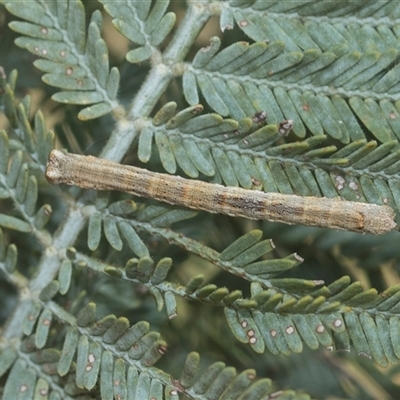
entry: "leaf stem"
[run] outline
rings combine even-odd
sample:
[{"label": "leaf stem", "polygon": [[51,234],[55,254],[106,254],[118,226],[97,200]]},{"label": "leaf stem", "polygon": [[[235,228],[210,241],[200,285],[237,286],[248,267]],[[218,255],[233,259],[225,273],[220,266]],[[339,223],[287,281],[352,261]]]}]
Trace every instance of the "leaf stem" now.
[{"label": "leaf stem", "polygon": [[188,52],[211,15],[206,3],[196,2],[190,3],[185,15],[171,41],[163,54],[163,62],[158,63],[153,66],[142,86],[135,97],[127,114],[129,120],[121,120],[119,124],[112,134],[107,144],[101,153],[101,157],[118,162],[120,162],[133,141],[139,133],[137,128],[130,121],[146,117],[150,114],[165,91],[173,78],[172,68],[173,64],[180,62],[184,59]]}]

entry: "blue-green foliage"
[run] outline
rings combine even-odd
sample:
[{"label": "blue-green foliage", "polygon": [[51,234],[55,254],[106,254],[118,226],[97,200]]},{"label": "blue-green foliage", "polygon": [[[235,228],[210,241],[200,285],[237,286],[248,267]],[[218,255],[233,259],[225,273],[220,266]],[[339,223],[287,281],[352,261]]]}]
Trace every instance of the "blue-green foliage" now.
[{"label": "blue-green foliage", "polygon": [[[18,296],[4,292],[0,354],[3,399],[123,399],[306,399],[334,394],[339,397],[370,398],[369,388],[355,377],[351,387],[339,387],[355,365],[364,368],[357,357],[341,365],[335,351],[328,359],[345,372],[332,378],[332,368],[313,358],[318,348],[357,353],[372,359],[367,367],[379,394],[399,393],[397,385],[373,366],[392,368],[400,359],[400,285],[396,267],[399,259],[398,232],[378,237],[224,218],[114,193],[97,192],[51,185],[43,179],[48,155],[62,137],[48,128],[58,116],[45,103],[37,105],[30,96],[20,97],[16,71],[0,70],[0,108],[6,122],[0,132],[0,258],[1,284],[14,289]],[[46,85],[57,88],[51,99],[69,107],[62,118],[71,143],[82,143],[85,130],[96,138],[96,121],[111,128],[101,157],[121,162],[125,155],[129,162],[168,173],[251,190],[320,197],[339,197],[351,201],[389,205],[400,215],[400,66],[399,2],[349,1],[234,0],[217,2],[188,2],[187,10],[170,1],[100,0],[101,5],[72,0],[1,1],[12,16],[9,26],[16,34],[15,45],[31,53]],[[115,28],[132,46],[123,56],[129,64],[139,64],[149,72],[139,88],[129,94],[129,105],[121,92],[131,82],[126,63],[108,56],[113,44],[103,38],[103,30]],[[328,371],[330,377],[326,389],[307,384],[290,360],[296,352],[313,376]],[[196,40],[211,16],[219,17],[220,34],[207,37],[208,46],[199,49]],[[193,347],[202,351],[209,367],[203,367]],[[255,378],[258,371],[278,381]],[[222,37],[236,27],[226,46]],[[106,28],[104,16],[111,17],[113,27]],[[183,14],[174,32],[177,11]],[[69,118],[72,112],[85,124]],[[293,389],[279,391],[279,384]],[[177,94],[176,81],[183,89]]]}]

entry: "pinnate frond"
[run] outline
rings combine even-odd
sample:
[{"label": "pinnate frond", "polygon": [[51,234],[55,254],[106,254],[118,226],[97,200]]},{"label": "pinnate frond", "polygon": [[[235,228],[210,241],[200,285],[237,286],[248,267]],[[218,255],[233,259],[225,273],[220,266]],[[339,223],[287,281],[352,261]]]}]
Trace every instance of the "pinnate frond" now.
[{"label": "pinnate frond", "polygon": [[[47,332],[52,324],[50,315],[56,312],[59,319],[65,323],[72,323],[74,318],[56,305],[49,302],[41,312],[29,313],[27,317],[33,327],[37,323],[36,330],[23,339],[20,356],[12,348],[0,350],[1,369],[0,376],[10,369],[4,391],[4,395],[11,396],[18,393],[21,383],[26,387],[26,398],[31,398],[34,390],[44,389],[56,399],[62,393],[72,397],[78,394],[91,397],[100,394],[103,399],[110,399],[120,396],[135,396],[139,398],[178,399],[178,393],[183,393],[190,398],[198,399],[229,398],[234,393],[250,399],[269,394],[275,398],[286,398],[289,392],[273,393],[274,386],[269,379],[256,380],[255,370],[247,370],[238,374],[235,369],[220,362],[211,365],[203,372],[199,372],[200,359],[198,353],[192,352],[187,357],[180,378],[175,379],[152,365],[167,351],[167,346],[158,333],[150,330],[148,322],[142,321],[130,326],[127,319],[108,315],[100,319],[95,318],[96,306],[91,302],[81,309],[75,320],[74,326],[67,327],[61,350],[51,347],[44,348],[48,339],[41,326],[47,326]],[[295,392],[291,392],[292,398],[309,398],[302,395],[296,396]]]},{"label": "pinnate frond", "polygon": [[170,1],[159,0],[151,7],[151,2],[135,1],[120,1],[117,5],[114,1],[104,0],[100,0],[104,6],[105,10],[114,18],[112,22],[116,29],[123,35],[133,42],[137,47],[126,54],[126,59],[132,63],[139,63],[147,60],[157,51],[159,46],[174,27],[176,16],[171,12],[165,13]]},{"label": "pinnate frond", "polygon": [[[355,50],[372,51],[376,49],[381,51],[393,48],[398,48],[398,44],[382,21],[388,17],[394,21],[400,14],[399,8],[396,2],[374,3],[356,3],[349,1],[344,1],[336,4],[327,2],[313,3],[306,1],[290,2],[268,1],[253,1],[230,1],[225,5],[221,17],[221,28],[223,19],[226,21],[230,20],[230,27],[235,20],[238,27],[254,40],[261,41],[268,39],[272,41],[284,37],[289,49],[305,49],[318,47],[322,50],[338,50],[345,47]],[[295,15],[312,18],[304,21],[294,18]]]},{"label": "pinnate frond", "polygon": [[98,117],[109,112],[118,106],[116,98],[119,82],[119,72],[117,68],[109,69],[108,49],[100,34],[102,20],[100,12],[96,11],[93,15],[86,35],[85,20],[85,14],[83,4],[78,0],[70,0],[66,2],[50,2],[44,1],[30,2],[22,7],[17,3],[13,2],[6,3],[7,10],[13,14],[29,22],[21,21],[14,21],[9,24],[12,29],[24,35],[16,39],[16,44],[41,58],[34,62],[35,66],[44,72],[43,80],[49,85],[61,88],[60,92],[53,95],[53,99],[60,102],[70,104],[78,104],[86,106],[79,114],[79,118],[86,120]]},{"label": "pinnate frond", "polygon": [[10,155],[9,143],[8,136],[5,131],[0,131],[0,198],[6,199],[7,198],[11,199],[17,208],[20,217],[16,217],[11,214],[0,214],[0,226],[22,232],[29,232],[33,231],[40,235],[37,231],[41,230],[50,218],[52,211],[51,206],[47,204],[43,205],[37,212],[36,209],[38,194],[38,186],[36,177],[30,173],[28,166],[23,159],[23,153],[20,149]]},{"label": "pinnate frond", "polygon": [[17,262],[17,258],[18,254],[17,248],[14,244],[6,245],[2,229],[0,229],[0,269],[7,274],[11,274],[15,271]]},{"label": "pinnate frond", "polygon": [[350,283],[349,277],[344,277],[329,285],[313,291],[302,297],[277,296],[271,291],[266,291],[256,284],[252,284],[252,297],[258,300],[260,306],[256,309],[241,309],[225,308],[225,314],[230,327],[236,338],[242,342],[250,344],[254,351],[262,353],[267,350],[275,354],[283,354],[288,355],[292,352],[302,352],[304,344],[314,350],[321,345],[331,350],[349,351],[354,348],[359,355],[372,358],[383,367],[398,363],[400,356],[398,351],[400,322],[397,311],[399,307],[399,286],[392,286],[380,294],[374,289],[364,290],[359,282]]},{"label": "pinnate frond", "polygon": [[[203,245],[201,249],[192,245],[190,239],[186,239],[182,234],[178,234],[180,240],[177,244],[198,253],[202,257],[207,259],[223,269],[252,282],[257,282],[265,288],[262,294],[250,299],[243,298],[242,292],[238,290],[229,291],[226,287],[219,287],[214,284],[206,284],[203,275],[197,275],[191,278],[185,286],[167,281],[167,276],[172,265],[172,260],[167,257],[155,262],[148,254],[138,258],[128,259],[123,267],[108,264],[94,259],[71,248],[68,252],[69,260],[63,262],[66,272],[60,273],[59,278],[60,282],[56,289],[52,286],[46,290],[52,294],[44,296],[50,299],[59,288],[68,286],[60,279],[64,280],[69,284],[71,278],[67,273],[71,274],[71,264],[82,267],[87,267],[95,271],[103,273],[115,278],[125,280],[148,288],[156,301],[158,310],[165,308],[170,319],[178,315],[176,297],[209,303],[219,307],[229,307],[235,309],[259,309],[280,311],[284,307],[279,303],[287,301],[286,296],[292,297],[290,306],[292,307],[293,295],[298,297],[298,293],[309,292],[324,282],[290,278],[277,278],[277,276],[299,265],[303,260],[295,254],[279,259],[270,258],[258,261],[261,257],[265,258],[275,247],[270,239],[263,240],[261,231],[256,230],[248,233],[238,239],[221,253],[215,251]],[[156,228],[155,233],[159,233]]]},{"label": "pinnate frond", "polygon": [[[400,138],[400,129],[397,121],[399,114],[395,103],[400,80],[396,65],[399,50],[395,48],[383,49],[353,49],[343,44],[341,49],[321,49],[317,46],[290,46],[290,40],[282,30],[275,29],[274,17],[270,17],[270,24],[259,24],[270,27],[275,33],[268,44],[263,41],[252,44],[238,42],[218,52],[220,44],[219,38],[212,38],[209,47],[199,50],[192,63],[183,74],[183,86],[186,99],[192,105],[198,104],[200,92],[209,105],[218,113],[238,120],[266,110],[268,123],[276,123],[286,118],[294,121],[293,132],[302,139],[308,131],[315,135],[326,134],[344,143],[366,137],[366,132],[370,132],[381,142]],[[372,42],[368,38],[362,37],[365,43]],[[304,34],[295,36],[304,40]],[[281,32],[281,36],[276,36],[277,32]],[[297,35],[294,28],[292,34]]]},{"label": "pinnate frond", "polygon": [[[79,312],[74,323],[74,317],[58,308],[54,303],[48,303],[48,307],[39,306],[27,315],[29,322],[31,334],[24,339],[21,348],[26,355],[16,360],[14,351],[2,349],[0,356],[2,363],[2,374],[11,367],[4,393],[12,395],[14,391],[12,384],[23,376],[24,382],[29,390],[46,383],[51,390],[61,393],[62,389],[69,397],[79,393],[88,394],[98,385],[103,398],[111,398],[118,395],[119,391],[130,391],[152,390],[153,386],[169,386],[164,372],[150,367],[166,352],[166,344],[160,337],[159,333],[149,331],[149,324],[141,321],[130,327],[125,318],[117,318],[111,315],[98,320],[94,318],[96,307],[91,302]],[[61,351],[50,347],[44,348],[49,338],[48,333],[51,326],[53,312],[64,323],[76,325],[68,327]],[[132,382],[129,378],[143,373],[150,386]],[[113,384],[118,377],[126,384],[121,386]],[[14,376],[17,371],[24,374],[18,377]],[[64,378],[55,379],[54,374]],[[36,330],[32,331],[36,323]]]},{"label": "pinnate frond", "polygon": [[157,205],[150,205],[146,207],[141,206],[138,211],[136,203],[131,200],[123,200],[115,202],[107,206],[107,194],[100,194],[96,200],[96,206],[91,208],[86,208],[86,214],[89,215],[88,234],[88,248],[93,251],[98,248],[103,230],[108,243],[117,251],[122,250],[124,238],[129,247],[137,256],[142,257],[149,256],[149,252],[145,244],[136,231],[152,232],[160,228],[165,228],[176,222],[191,218],[195,216],[197,212],[180,208]]},{"label": "pinnate frond", "polygon": [[[30,155],[32,161],[43,171],[47,162],[48,156],[51,150],[54,146],[54,132],[47,130],[43,115],[40,110],[35,115],[33,125],[28,117],[31,111],[31,100],[29,96],[24,97],[21,101],[17,100],[15,93],[16,83],[18,75],[16,69],[7,76],[1,76],[0,80],[1,84],[0,103],[13,129],[13,132],[19,140],[13,139],[9,140],[7,135],[3,132],[1,138],[1,162],[6,163],[9,156],[9,147],[26,152]],[[2,171],[6,168],[2,164]]]}]

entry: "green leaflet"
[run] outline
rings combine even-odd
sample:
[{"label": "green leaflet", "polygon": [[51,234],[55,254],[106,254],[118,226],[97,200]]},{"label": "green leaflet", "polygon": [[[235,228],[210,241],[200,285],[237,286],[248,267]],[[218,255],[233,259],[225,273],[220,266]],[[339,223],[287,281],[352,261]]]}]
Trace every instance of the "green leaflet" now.
[{"label": "green leaflet", "polygon": [[100,336],[104,334],[114,323],[117,319],[115,315],[108,315],[93,323],[93,324],[90,329],[91,334],[96,336]]},{"label": "green leaflet", "polygon": [[91,342],[89,346],[88,358],[88,362],[85,369],[83,380],[84,387],[90,390],[96,385],[101,364],[102,349],[100,344]]},{"label": "green leaflet", "polygon": [[148,256],[149,254],[148,249],[132,227],[127,222],[123,221],[119,223],[119,228],[122,234],[127,241],[128,245],[134,253],[141,257]]},{"label": "green leaflet", "polygon": [[17,360],[11,369],[10,374],[5,385],[3,393],[8,398],[18,398],[19,388],[18,382],[19,382],[22,376],[24,376],[24,382],[27,386],[26,398],[32,398],[33,393],[34,389],[34,383],[36,379],[36,374],[32,368],[28,368],[25,362],[21,360]]},{"label": "green leaflet", "polygon": [[149,331],[149,325],[146,321],[141,321],[130,327],[128,331],[123,334],[116,342],[117,349],[121,351],[126,351],[143,336]]},{"label": "green leaflet", "polygon": [[45,346],[49,333],[52,319],[52,315],[51,311],[47,309],[43,309],[41,313],[37,322],[37,325],[35,337],[35,346],[39,349],[43,348]]},{"label": "green leaflet", "polygon": [[190,352],[187,356],[182,372],[180,379],[180,381],[183,386],[183,387],[187,387],[192,386],[195,380],[195,377],[198,371],[200,360],[199,354],[195,352]]},{"label": "green leaflet", "polygon": [[107,399],[113,399],[113,357],[110,351],[105,351],[102,355],[100,375],[100,381],[101,383],[100,390],[102,398]]},{"label": "green leaflet", "polygon": [[60,288],[60,283],[56,280],[54,280],[48,284],[41,292],[39,296],[40,300],[44,302],[50,301],[58,292]]},{"label": "green leaflet", "polygon": [[31,308],[28,313],[27,316],[28,317],[24,319],[23,326],[23,330],[24,334],[28,336],[29,335],[31,334],[42,309],[42,307],[40,303],[39,302],[36,302],[32,303]]},{"label": "green leaflet", "polygon": [[171,292],[167,291],[164,296],[165,302],[165,306],[169,320],[175,318],[178,314],[176,307],[176,302],[175,295]]},{"label": "green leaflet", "polygon": [[114,365],[114,370],[113,379],[121,384],[115,385],[114,388],[114,396],[117,397],[126,397],[127,393],[127,384],[125,372],[125,364],[123,360],[121,359],[117,359]]},{"label": "green leaflet", "polygon": [[123,245],[117,226],[117,224],[114,219],[110,217],[106,217],[104,220],[104,232],[108,241],[113,248],[117,250],[121,250]]},{"label": "green leaflet", "polygon": [[79,338],[77,350],[76,369],[77,374],[76,379],[76,384],[78,388],[84,388],[84,381],[86,366],[89,354],[89,341],[87,336],[83,335]]},{"label": "green leaflet", "polygon": [[17,355],[14,349],[5,349],[1,351],[0,356],[1,363],[0,372],[0,376],[3,376],[5,372],[9,369],[17,357]]},{"label": "green leaflet", "polygon": [[153,273],[151,277],[151,283],[155,284],[163,282],[167,276],[169,271],[172,266],[172,259],[170,258],[162,258],[156,265]]},{"label": "green leaflet", "polygon": [[202,275],[198,275],[194,277],[188,282],[188,283],[185,290],[187,294],[193,294],[198,288],[202,286],[205,280],[204,276]]},{"label": "green leaflet", "polygon": [[126,318],[122,317],[117,319],[109,329],[104,333],[103,337],[103,341],[106,343],[114,343],[128,330],[129,326],[129,320]]},{"label": "green leaflet", "polygon": [[69,371],[76,349],[78,342],[78,331],[73,328],[69,328],[65,339],[61,356],[58,367],[58,372],[60,376],[64,376]]},{"label": "green leaflet", "polygon": [[85,326],[89,325],[92,321],[94,317],[96,310],[96,305],[93,303],[88,303],[85,307],[81,309],[77,317],[77,321],[76,321],[78,326]]},{"label": "green leaflet", "polygon": [[233,380],[236,374],[235,368],[231,367],[226,367],[217,375],[214,381],[210,387],[206,390],[205,396],[213,398],[219,398],[225,390],[226,388]]},{"label": "green leaflet", "polygon": [[4,265],[5,269],[8,273],[12,273],[15,271],[17,263],[17,258],[18,254],[17,253],[17,248],[14,244],[10,244],[7,248],[5,256],[2,261],[4,261]]}]

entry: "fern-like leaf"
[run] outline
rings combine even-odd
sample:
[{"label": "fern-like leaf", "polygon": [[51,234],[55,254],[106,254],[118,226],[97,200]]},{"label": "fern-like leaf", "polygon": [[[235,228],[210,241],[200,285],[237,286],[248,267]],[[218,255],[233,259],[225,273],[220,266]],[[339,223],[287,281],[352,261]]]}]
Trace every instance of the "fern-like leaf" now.
[{"label": "fern-like leaf", "polygon": [[157,51],[159,46],[174,27],[176,17],[173,12],[166,13],[170,1],[157,0],[151,9],[151,2],[136,2],[134,7],[131,1],[119,2],[117,6],[113,1],[106,0],[100,0],[104,6],[106,11],[114,18],[112,22],[116,29],[123,35],[139,47],[129,51],[126,55],[126,59],[132,63],[139,63],[147,60]]},{"label": "fern-like leaf", "polygon": [[62,91],[53,95],[53,99],[63,103],[89,105],[79,113],[79,117],[84,120],[99,117],[118,107],[116,98],[119,82],[119,71],[115,68],[109,69],[108,51],[105,43],[100,35],[101,23],[101,14],[97,11],[92,15],[86,39],[85,26],[85,15],[82,3],[78,0],[71,0],[63,3],[45,2],[46,1],[31,2],[23,9],[16,3],[8,2],[6,6],[9,12],[30,22],[14,21],[9,26],[14,30],[24,35],[16,39],[16,44],[37,56],[43,58],[35,61],[35,66],[44,72],[43,80],[49,85],[59,87]]},{"label": "fern-like leaf", "polygon": [[[395,98],[389,94],[399,82],[390,77],[396,76],[396,61],[398,57],[398,49],[392,48],[389,42],[389,49],[355,49],[351,52],[351,45],[344,43],[341,50],[327,48],[322,52],[312,40],[296,46],[285,32],[277,28],[274,17],[266,18],[271,23],[267,25],[275,34],[264,33],[271,43],[257,42],[251,45],[241,42],[236,43],[218,53],[216,51],[220,45],[219,39],[214,38],[208,48],[201,49],[185,72],[183,78],[184,90],[187,101],[191,104],[197,103],[199,98],[197,93],[199,89],[209,105],[221,115],[228,115],[239,120],[265,109],[270,123],[275,123],[286,118],[294,121],[293,132],[299,137],[304,137],[308,131],[315,135],[327,134],[344,143],[365,137],[365,130],[369,131],[381,142],[399,138],[400,132],[396,119],[398,112],[394,103]],[[289,29],[292,35],[305,40],[305,35],[296,36],[296,32],[302,26],[296,21],[297,29]],[[320,39],[323,35],[326,24],[313,34]],[[350,98],[346,102],[339,93],[342,86]],[[368,32],[372,38],[362,39],[367,43],[377,40],[373,33]],[[246,20],[242,15],[236,14],[243,25]],[[369,66],[365,61],[370,60]]]}]

